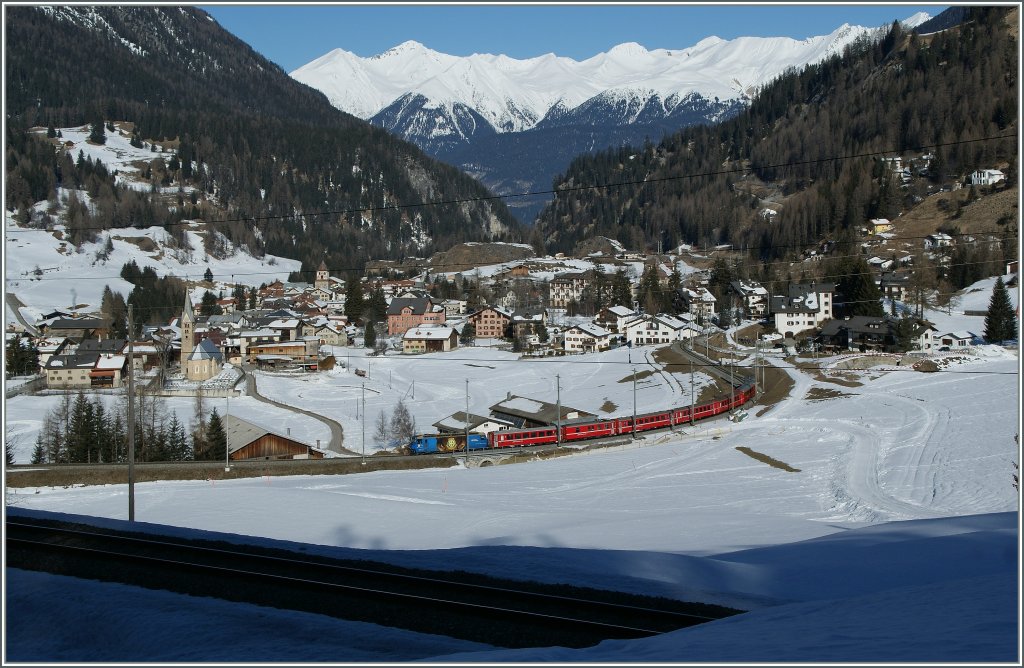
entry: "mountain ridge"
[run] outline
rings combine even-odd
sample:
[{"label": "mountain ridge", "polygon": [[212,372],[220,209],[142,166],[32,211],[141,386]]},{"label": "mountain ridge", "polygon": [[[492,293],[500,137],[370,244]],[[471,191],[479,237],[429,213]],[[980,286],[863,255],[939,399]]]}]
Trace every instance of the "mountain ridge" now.
[{"label": "mountain ridge", "polygon": [[[412,40],[365,59],[339,48],[291,72],[290,76],[323,93],[333,105],[419,146],[425,152],[470,174],[500,196],[547,190],[556,176],[565,171],[576,155],[655,140],[690,125],[718,123],[735,115],[754,98],[758,90],[783,73],[840,54],[859,39],[870,39],[885,29],[842,24],[830,34],[803,39],[746,37],[727,40],[711,35],[684,49],[649,49],[629,41],[580,61],[550,53],[524,60],[488,53],[461,57],[441,53]],[[543,194],[515,198],[508,204],[520,221],[530,223],[548,199]],[[905,25],[917,24],[930,18],[922,12],[907,19]]]},{"label": "mountain ridge", "polygon": [[[800,67],[837,53],[858,38],[883,29],[843,24],[829,34],[799,40],[787,37],[739,37],[728,41],[713,35],[683,49],[648,49],[635,42],[625,42],[581,61],[551,53],[521,60],[501,54],[448,55],[410,39],[381,53],[364,58],[338,47],[289,73],[291,77],[323,92],[336,107],[369,121],[407,94],[422,95],[428,100],[427,109],[461,104],[475,109],[501,133],[528,130],[558,104],[569,111],[608,91],[646,90],[665,98],[696,93],[708,99],[733,99],[750,97],[750,92],[791,67]],[[921,13],[907,20],[920,22],[930,17]]]}]

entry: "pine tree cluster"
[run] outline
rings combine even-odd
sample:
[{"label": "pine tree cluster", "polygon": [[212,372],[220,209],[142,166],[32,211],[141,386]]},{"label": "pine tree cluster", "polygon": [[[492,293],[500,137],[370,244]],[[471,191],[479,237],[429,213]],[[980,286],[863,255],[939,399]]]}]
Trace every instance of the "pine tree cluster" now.
[{"label": "pine tree cluster", "polygon": [[[35,464],[96,463],[113,463],[126,462],[128,458],[128,418],[127,401],[123,398],[110,406],[99,396],[89,397],[82,392],[64,394],[61,401],[45,415],[34,446],[31,463]],[[189,433],[174,411],[169,416],[160,398],[141,394],[136,397],[134,435],[134,460],[138,462],[203,460],[224,461],[227,445],[227,437],[223,421],[215,408],[193,433]]]}]

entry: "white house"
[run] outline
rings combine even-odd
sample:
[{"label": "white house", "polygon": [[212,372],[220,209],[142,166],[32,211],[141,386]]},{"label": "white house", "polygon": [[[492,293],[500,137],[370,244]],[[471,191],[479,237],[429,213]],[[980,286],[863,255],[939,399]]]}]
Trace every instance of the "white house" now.
[{"label": "white house", "polygon": [[616,305],[602,308],[594,318],[594,324],[607,330],[613,333],[620,333],[624,325],[627,321],[636,317],[637,313],[632,309],[626,306]]},{"label": "white house", "polygon": [[971,346],[973,342],[977,337],[974,333],[967,331],[960,331],[958,332],[949,332],[933,337],[936,345],[942,346],[946,346],[950,348],[965,348]]},{"label": "white house", "polygon": [[953,239],[949,234],[938,232],[925,237],[923,244],[925,249],[928,250],[944,247],[948,247],[953,245]]},{"label": "white house", "polygon": [[716,298],[705,287],[699,287],[695,289],[685,288],[681,290],[683,299],[690,314],[707,318],[712,317],[716,310]]},{"label": "white house", "polygon": [[1005,175],[1002,171],[991,169],[979,169],[972,173],[970,179],[971,185],[980,186],[988,186],[1004,179]]},{"label": "white house", "polygon": [[767,313],[769,295],[767,289],[758,283],[739,280],[733,281],[730,285],[731,289],[739,296],[749,316],[756,317],[762,317]]},{"label": "white house", "polygon": [[463,411],[458,411],[432,424],[440,433],[458,434],[467,432],[485,435],[498,430],[515,428],[514,423],[489,416],[481,416]]},{"label": "white house", "polygon": [[313,331],[313,335],[319,338],[321,345],[344,346],[348,345],[348,336],[343,325],[338,325],[334,323],[323,323]]},{"label": "white house", "polygon": [[824,321],[833,318],[833,294],[836,287],[833,283],[812,283],[806,284],[795,284],[790,286],[788,295],[776,295],[771,297],[771,311],[773,315],[776,331],[787,337],[791,337],[798,333],[816,328]]},{"label": "white house", "polygon": [[650,315],[644,314],[626,323],[624,327],[624,333],[627,341],[631,346],[664,344],[695,337],[701,333],[701,329],[691,319],[683,319],[664,314]]},{"label": "white house", "polygon": [[440,302],[440,305],[443,307],[448,318],[453,318],[466,313],[467,301],[459,299],[447,299]]},{"label": "white house", "polygon": [[457,348],[458,334],[454,328],[445,325],[429,324],[425,324],[411,328],[403,334],[403,353],[445,352]]},{"label": "white house", "polygon": [[599,352],[610,348],[613,334],[607,330],[595,324],[585,323],[568,328],[564,333],[563,340],[563,346],[566,352],[576,353]]}]

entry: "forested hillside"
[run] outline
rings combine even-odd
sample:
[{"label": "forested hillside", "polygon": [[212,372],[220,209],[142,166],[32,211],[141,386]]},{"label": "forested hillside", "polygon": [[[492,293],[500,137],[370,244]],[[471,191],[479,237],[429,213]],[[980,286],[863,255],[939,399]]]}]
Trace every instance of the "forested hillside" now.
[{"label": "forested hillside", "polygon": [[[301,259],[305,269],[315,269],[323,259],[332,268],[360,269],[366,259],[421,255],[465,241],[520,241],[520,226],[499,199],[490,198],[486,189],[454,168],[431,160],[415,147],[332,107],[322,94],[299,83],[224,30],[202,10],[184,7],[6,7],[7,209],[22,209],[53,196],[57,183],[87,186],[98,208],[75,218],[71,225],[87,231],[143,223],[173,226],[182,219],[209,220],[234,242],[257,254],[264,252]],[[113,126],[134,128],[133,144],[168,146],[174,155],[161,155],[159,186],[181,186],[186,197],[164,198],[115,186],[113,175],[60,154],[45,138],[28,132],[31,127]],[[416,206],[435,201],[461,202],[439,206]]]},{"label": "forested hillside", "polygon": [[[789,256],[821,240],[844,237],[874,217],[894,218],[929,192],[980,168],[1007,167],[1006,186],[1017,183],[1017,9],[970,7],[965,24],[931,36],[904,32],[896,23],[881,41],[861,41],[842,54],[799,72],[789,72],[765,88],[747,111],[717,126],[686,129],[655,145],[619,149],[577,159],[555,186],[561,192],[542,214],[538,224],[551,250],[568,251],[583,237],[604,234],[631,247],[732,244],[763,261]],[[926,169],[907,187],[878,159],[885,157],[918,158],[930,154]],[[777,211],[777,216],[762,215],[766,207]]]}]

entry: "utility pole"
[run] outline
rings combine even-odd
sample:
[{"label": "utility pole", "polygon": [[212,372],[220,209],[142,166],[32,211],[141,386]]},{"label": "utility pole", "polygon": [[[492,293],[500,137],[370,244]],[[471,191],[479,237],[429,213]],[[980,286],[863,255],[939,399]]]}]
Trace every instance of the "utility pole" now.
[{"label": "utility pole", "polygon": [[560,446],[561,442],[561,418],[560,395],[560,376],[556,374],[556,393],[557,411],[556,420],[557,424],[556,437],[556,447]]},{"label": "utility pole", "polygon": [[690,417],[690,421],[692,427],[695,421],[694,415],[695,405],[693,361],[690,357],[690,374],[691,396]]},{"label": "utility pole", "polygon": [[362,465],[366,465],[365,458],[365,381],[362,385],[362,418],[361,422],[362,440]]},{"label": "utility pole", "polygon": [[466,388],[465,421],[464,419],[465,435],[465,463],[467,470],[469,467],[469,401],[469,378],[465,379]]},{"label": "utility pole", "polygon": [[129,303],[127,319],[128,331],[128,419],[127,429],[128,449],[128,511],[129,521],[134,521],[135,517],[134,500],[134,402],[133,347],[134,330],[133,319],[133,304]]},{"label": "utility pole", "polygon": [[633,371],[633,407],[632,430],[632,438],[636,440],[636,370],[634,366]]},{"label": "utility pole", "polygon": [[755,339],[755,352],[753,369],[754,371],[753,376],[756,390],[755,394],[759,391],[760,387],[757,387],[758,370],[758,366],[760,361],[760,343],[759,339]]},{"label": "utility pole", "polygon": [[230,446],[230,395],[233,386],[228,388],[228,392],[226,398],[226,412],[224,422],[224,427],[226,443],[225,450],[225,472],[230,472],[230,466],[229,462]]},{"label": "utility pole", "polygon": [[730,413],[732,413],[734,409],[735,403],[735,387],[734,378],[735,360],[730,357]]}]

